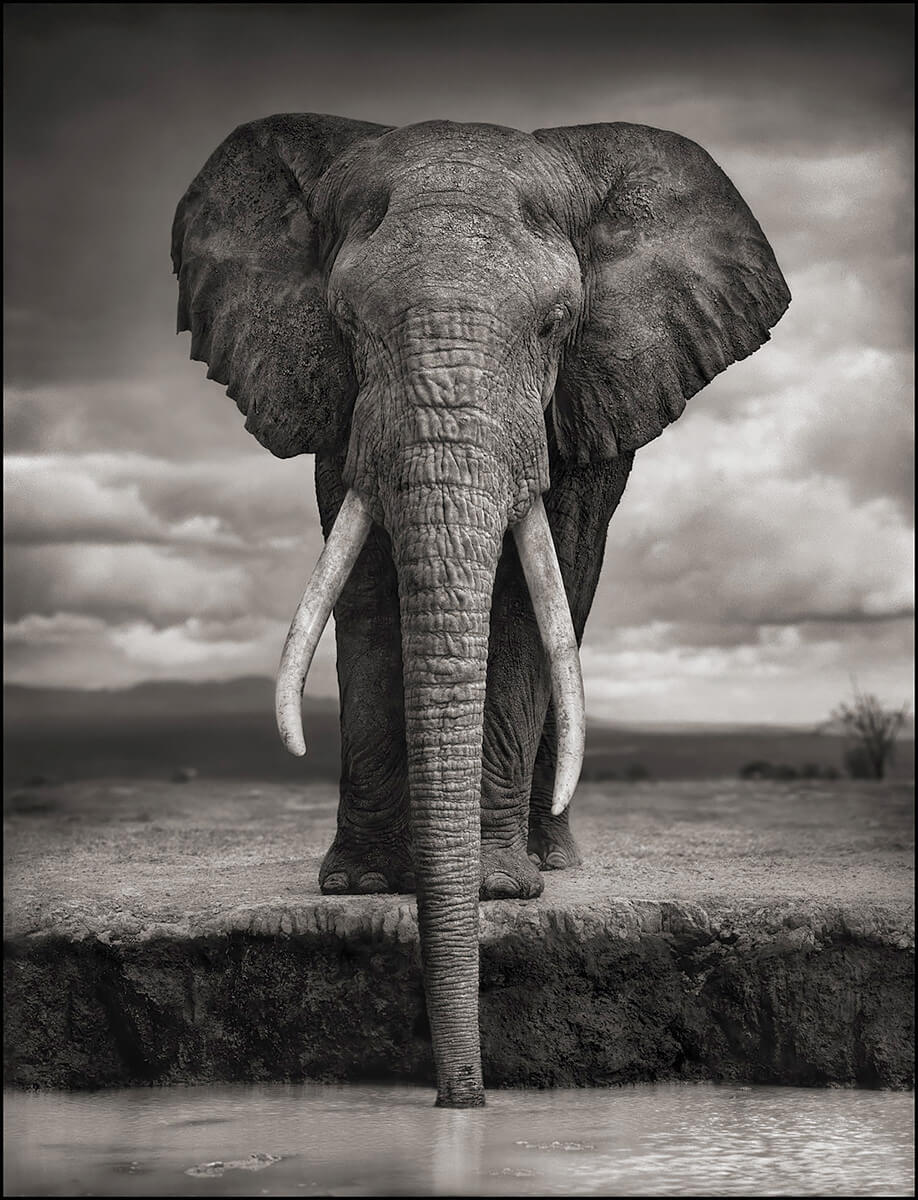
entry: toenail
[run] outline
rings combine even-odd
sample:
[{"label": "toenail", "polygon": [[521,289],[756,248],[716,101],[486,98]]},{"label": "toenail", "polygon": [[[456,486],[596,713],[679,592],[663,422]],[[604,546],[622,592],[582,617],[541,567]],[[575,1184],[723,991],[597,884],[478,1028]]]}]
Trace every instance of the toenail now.
[{"label": "toenail", "polygon": [[325,893],[341,893],[346,891],[348,886],[348,882],[346,874],[339,872],[331,872],[321,883],[321,890]]},{"label": "toenail", "polygon": [[357,886],[358,891],[365,894],[376,893],[389,890],[388,882],[383,875],[377,872],[367,872],[360,877]]},{"label": "toenail", "polygon": [[520,883],[504,872],[494,872],[487,877],[484,885],[486,890],[495,897],[513,897],[518,895],[520,891]]}]

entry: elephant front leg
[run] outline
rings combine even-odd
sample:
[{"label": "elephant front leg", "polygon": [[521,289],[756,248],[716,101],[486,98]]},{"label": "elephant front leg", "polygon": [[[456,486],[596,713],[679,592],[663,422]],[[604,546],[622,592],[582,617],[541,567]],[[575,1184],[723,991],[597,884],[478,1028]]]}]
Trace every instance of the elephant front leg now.
[{"label": "elephant front leg", "polygon": [[528,832],[527,847],[530,858],[543,870],[557,870],[579,865],[582,859],[570,828],[570,807],[557,817],[551,813],[555,774],[556,738],[554,706],[549,704],[535,759],[528,813]]},{"label": "elephant front leg", "polygon": [[[547,663],[513,540],[507,538],[498,570],[492,612],[487,704],[485,714],[482,801],[482,898],[537,895],[543,889],[537,870],[555,870],[577,865],[582,859],[571,832],[569,810],[557,817],[550,814],[555,778],[556,742]],[[634,456],[627,453],[606,462],[584,465],[570,464],[561,459],[549,435],[552,487],[544,498],[578,643],[592,604],[602,564],[608,523],[621,499]]]},{"label": "elephant front leg", "polygon": [[544,885],[537,866],[527,855],[528,814],[532,772],[550,691],[550,680],[539,633],[512,535],[507,535],[497,572],[492,607],[483,743],[481,817],[481,899],[528,898],[541,894]]},{"label": "elephant front leg", "polygon": [[[396,577],[386,533],[374,526],[335,609],[338,675],[341,713],[341,781],[336,836],[320,867],[319,882],[323,893],[410,892],[415,886],[409,825],[401,639]],[[316,484],[324,530],[330,529],[346,490],[340,479],[340,463],[316,457]]]}]

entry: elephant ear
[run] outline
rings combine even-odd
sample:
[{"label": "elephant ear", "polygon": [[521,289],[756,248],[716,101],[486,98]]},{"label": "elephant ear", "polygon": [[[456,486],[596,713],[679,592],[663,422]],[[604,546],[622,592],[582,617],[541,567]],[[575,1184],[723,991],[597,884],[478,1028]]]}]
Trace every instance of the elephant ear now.
[{"label": "elephant ear", "polygon": [[210,157],[178,205],[173,225],[172,248],[173,268],[179,279],[178,331],[191,330],[191,359],[208,363],[207,377],[220,382],[246,417],[245,427],[278,458],[328,448],[343,441],[355,388],[349,358],[327,311],[315,226],[306,203],[311,188],[335,158],[357,140],[380,136],[388,127],[322,115],[290,114],[271,117],[238,127]]},{"label": "elephant ear", "polygon": [[585,202],[575,222],[574,240],[582,265],[585,295],[581,323],[566,347],[553,403],[558,445],[565,457],[584,462],[636,449],[653,439],[684,410],[685,401],[733,362],[748,356],[764,343],[790,301],[789,291],[765,235],[731,182],[703,149],[680,135],[639,125],[615,123],[535,131],[535,138],[559,152],[573,175],[575,204]]}]

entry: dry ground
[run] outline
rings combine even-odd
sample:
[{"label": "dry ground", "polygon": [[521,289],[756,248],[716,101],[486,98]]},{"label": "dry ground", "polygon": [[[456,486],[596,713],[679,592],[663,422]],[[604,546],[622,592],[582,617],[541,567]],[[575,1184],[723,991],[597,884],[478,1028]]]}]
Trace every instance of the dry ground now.
[{"label": "dry ground", "polygon": [[[93,929],[136,920],[179,925],[224,911],[261,905],[316,903],[318,866],[334,832],[336,791],[333,785],[235,784],[224,781],[167,782],[111,780],[16,790],[5,799],[5,914],[7,935],[66,926],[83,919]],[[802,900],[836,904],[911,904],[914,879],[914,821],[912,787],[899,783],[809,782],[781,783],[727,781],[581,785],[574,802],[573,826],[585,859],[581,869],[548,874],[540,908],[589,903],[605,897],[652,901]],[[393,903],[379,897],[352,900],[361,906]]]}]

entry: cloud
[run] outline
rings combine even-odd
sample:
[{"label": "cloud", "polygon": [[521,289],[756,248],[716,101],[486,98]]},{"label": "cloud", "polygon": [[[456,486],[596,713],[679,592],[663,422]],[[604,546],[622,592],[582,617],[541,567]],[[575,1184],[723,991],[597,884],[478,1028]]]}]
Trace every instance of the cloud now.
[{"label": "cloud", "polygon": [[[777,152],[766,153],[740,147],[719,160],[752,208],[775,249],[796,300],[800,275],[822,266],[821,296],[832,300],[820,310],[828,329],[837,314],[839,282],[844,281],[851,290],[858,284],[867,289],[867,296],[850,290],[846,305],[849,312],[857,306],[862,323],[844,324],[835,333],[881,345],[906,346],[910,340],[913,153],[911,131],[893,126],[883,137],[860,148],[832,154],[823,151],[804,157]],[[831,268],[834,278],[825,278]]]},{"label": "cloud", "polygon": [[800,427],[788,448],[785,470],[802,476],[812,472],[842,480],[854,501],[886,497],[897,505],[904,523],[910,526],[914,523],[914,373],[912,356],[903,352],[894,354],[871,349],[838,353],[831,378],[811,371],[809,381],[801,389],[802,396],[813,402],[813,417]]},{"label": "cloud", "polygon": [[4,437],[7,454],[130,452],[179,460],[267,455],[243,429],[244,418],[219,387],[205,379],[202,365],[187,362],[187,346],[174,341],[175,355],[160,345],[157,357],[148,364],[148,378],[81,380],[6,385],[4,392]]},{"label": "cloud", "polygon": [[[724,452],[732,441],[743,458],[743,471],[749,479],[767,473],[804,479],[814,475],[829,476],[841,482],[855,499],[887,498],[897,505],[904,521],[911,526],[914,512],[914,455],[913,362],[911,353],[841,340],[830,350],[814,354],[813,341],[818,335],[818,318],[809,319],[820,298],[804,288],[797,303],[775,331],[772,341],[747,360],[733,365],[690,401],[683,416],[636,459],[636,471],[645,469],[649,456],[678,450],[700,466],[707,461],[707,447],[716,441]],[[705,474],[699,473],[698,486],[707,487]],[[834,311],[844,320],[843,301]]]},{"label": "cloud", "polygon": [[642,624],[650,620],[677,621],[702,610],[710,621],[725,623],[793,623],[806,616],[821,618],[902,614],[912,611],[912,538],[897,506],[884,496],[857,502],[844,482],[832,476],[812,474],[797,478],[783,474],[781,446],[771,419],[754,417],[727,425],[699,415],[676,436],[666,436],[638,453],[623,501],[610,526],[605,563],[591,621]]},{"label": "cloud", "polygon": [[[293,611],[323,544],[311,481],[311,462],[279,462],[253,444],[254,454],[202,462],[176,461],[135,453],[11,455],[5,465],[7,678],[91,686],[133,682],[143,678],[225,678],[240,673],[273,673]],[[333,645],[326,634],[311,685],[331,694],[335,686]]]},{"label": "cloud", "polygon": [[[4,625],[5,677],[8,682],[51,687],[128,687],[149,679],[216,680],[273,673],[286,635],[287,623],[250,615],[226,620],[191,618],[159,628],[142,619],[111,623],[103,618],[60,612],[50,616],[31,614]],[[307,686],[308,696],[336,696],[333,619],[317,647]]]},{"label": "cloud", "polygon": [[913,629],[909,621],[879,621],[852,626],[848,623],[733,627],[734,639],[723,645],[720,626],[695,624],[690,621],[608,629],[588,626],[582,654],[588,712],[601,719],[628,722],[697,722],[799,724],[817,727],[850,692],[853,675],[862,689],[876,693],[886,703],[898,705],[914,696],[911,663],[914,652]]},{"label": "cloud", "polygon": [[312,459],[280,463],[255,445],[253,453],[198,462],[177,461],[136,453],[7,455],[4,466],[4,503],[7,540],[11,542],[131,541],[207,547],[232,553],[258,550],[267,539],[313,532],[310,546],[317,551],[321,547],[314,502],[310,500]]},{"label": "cloud", "polygon": [[190,618],[181,624],[158,629],[148,623],[133,623],[112,628],[108,633],[112,646],[134,662],[147,668],[162,669],[168,677],[178,669],[200,670],[202,665],[223,674],[227,663],[232,664],[233,673],[240,674],[239,663],[260,657],[265,638],[274,646],[286,633],[280,624],[259,619],[245,618],[223,623],[204,622],[197,618]]},{"label": "cloud", "polygon": [[190,612],[200,616],[235,617],[253,610],[252,581],[241,566],[220,564],[203,555],[191,560],[161,546],[92,544],[55,546],[13,546],[8,548],[6,606],[12,620],[30,613],[49,616],[62,611],[120,621],[130,618],[147,619],[159,627],[187,617]]},{"label": "cloud", "polygon": [[[731,160],[741,154],[742,175],[766,183],[749,198],[765,207],[768,229],[815,191],[843,196],[849,156],[910,133],[910,17],[898,12],[798,14],[788,27],[786,14],[692,7],[536,5],[521,25],[518,6],[443,6],[447,12],[393,21],[390,5],[374,16],[369,6],[260,6],[256,8],[164,5],[135,19],[124,11],[38,9],[38,22],[19,9],[8,14],[7,104],[9,108],[7,294],[12,314],[6,337],[8,379],[20,385],[50,380],[123,379],[152,374],[174,350],[175,289],[168,259],[169,231],[176,203],[213,148],[239,123],[278,111],[320,111],[402,125],[438,116],[533,127],[628,119],[677,129]],[[838,159],[834,176],[800,179],[781,192],[780,179],[791,155]],[[824,213],[802,214],[816,235]],[[882,190],[883,172],[874,173],[873,184]]]},{"label": "cloud", "polygon": [[9,455],[4,462],[4,527],[7,544],[40,544],[145,542],[181,546],[239,550],[242,542],[227,530],[217,514],[188,513],[171,523],[160,518],[141,499],[137,479],[107,483],[86,473],[81,464],[56,456],[29,457]]}]

